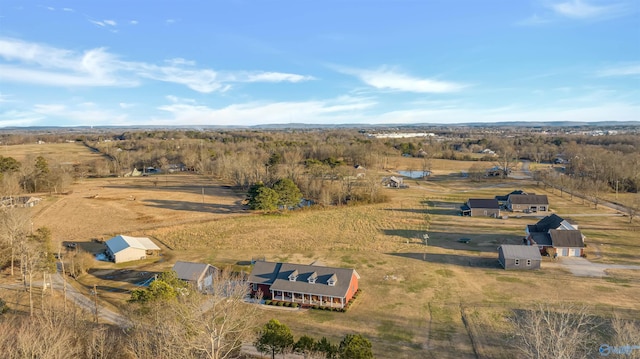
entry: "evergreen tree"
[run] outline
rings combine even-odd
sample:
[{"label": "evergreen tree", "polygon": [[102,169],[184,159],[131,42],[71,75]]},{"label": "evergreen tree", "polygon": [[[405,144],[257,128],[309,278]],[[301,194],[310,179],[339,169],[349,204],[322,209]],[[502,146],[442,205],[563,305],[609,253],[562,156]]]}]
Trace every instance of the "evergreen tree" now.
[{"label": "evergreen tree", "polygon": [[271,319],[268,323],[264,325],[255,344],[256,348],[261,352],[271,352],[272,355],[272,359],[275,359],[275,353],[284,353],[289,348],[293,346],[294,342],[293,336],[288,326],[281,324],[277,319]]}]

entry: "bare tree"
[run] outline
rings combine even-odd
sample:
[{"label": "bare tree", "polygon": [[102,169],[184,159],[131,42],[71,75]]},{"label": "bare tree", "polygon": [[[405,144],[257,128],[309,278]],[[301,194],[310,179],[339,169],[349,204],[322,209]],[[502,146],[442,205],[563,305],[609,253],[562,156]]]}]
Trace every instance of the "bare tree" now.
[{"label": "bare tree", "polygon": [[595,337],[598,324],[593,316],[589,314],[589,307],[566,304],[554,308],[547,304],[539,304],[532,310],[517,311],[512,318],[513,329],[515,337],[515,345],[521,352],[524,358],[539,359],[569,359],[586,357],[588,352],[595,346]]},{"label": "bare tree", "polygon": [[14,267],[17,250],[21,243],[25,241],[31,221],[30,216],[28,211],[24,209],[15,207],[2,207],[0,210],[0,239],[10,248],[10,259],[11,275],[14,276]]}]

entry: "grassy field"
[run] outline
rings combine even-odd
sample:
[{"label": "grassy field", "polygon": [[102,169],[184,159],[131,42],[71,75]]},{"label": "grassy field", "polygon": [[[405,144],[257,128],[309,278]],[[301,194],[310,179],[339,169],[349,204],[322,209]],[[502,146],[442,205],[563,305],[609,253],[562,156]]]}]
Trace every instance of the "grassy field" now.
[{"label": "grassy field", "polygon": [[[360,332],[372,340],[374,351],[380,358],[511,358],[519,356],[509,339],[509,324],[507,320],[513,309],[525,309],[533,302],[556,303],[583,303],[593,306],[594,312],[610,314],[614,309],[631,317],[640,317],[640,271],[616,270],[601,278],[576,277],[546,257],[539,272],[506,272],[497,265],[497,247],[504,243],[520,243],[526,225],[537,222],[540,217],[519,215],[505,219],[460,217],[458,208],[468,197],[491,197],[518,189],[549,195],[552,210],[578,224],[587,237],[587,256],[596,262],[640,264],[636,241],[640,225],[601,206],[597,210],[578,199],[536,186],[534,182],[496,179],[475,183],[456,175],[474,163],[439,161],[433,168],[441,174],[427,180],[407,180],[408,189],[383,189],[392,200],[384,204],[303,210],[271,215],[247,214],[240,205],[243,195],[212,179],[196,176],[174,176],[160,177],[86,180],[76,186],[70,196],[48,197],[44,205],[35,208],[35,225],[51,227],[56,241],[71,240],[90,250],[97,251],[101,245],[90,242],[92,238],[106,238],[115,234],[147,235],[163,247],[163,256],[144,261],[117,265],[100,262],[77,283],[87,289],[98,284],[102,299],[116,307],[123,304],[134,284],[170,268],[176,260],[202,261],[249,271],[247,263],[253,258],[301,263],[321,262],[327,265],[355,268],[360,275],[362,293],[347,313],[338,313],[312,310],[284,311],[268,307],[262,310],[258,323],[275,317],[290,326],[297,335],[325,336],[337,342],[345,333]],[[399,157],[396,170],[405,170],[406,159]],[[426,247],[420,240],[425,232],[431,236]],[[458,243],[460,237],[472,238],[469,244]]]},{"label": "grassy field", "polygon": [[96,159],[103,158],[100,154],[91,151],[81,143],[55,143],[35,144],[13,145],[4,145],[0,146],[0,155],[7,157],[12,157],[21,162],[28,158],[34,158],[38,156],[42,156],[48,159],[54,159],[59,163],[85,163]]}]

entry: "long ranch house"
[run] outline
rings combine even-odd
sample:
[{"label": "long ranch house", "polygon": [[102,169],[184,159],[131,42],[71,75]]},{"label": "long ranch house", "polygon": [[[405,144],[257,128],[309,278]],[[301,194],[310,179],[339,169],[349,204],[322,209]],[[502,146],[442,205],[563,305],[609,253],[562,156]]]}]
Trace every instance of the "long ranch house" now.
[{"label": "long ranch house", "polygon": [[249,277],[248,281],[251,286],[252,294],[262,293],[263,298],[287,302],[294,302],[304,306],[319,306],[344,308],[351,299],[358,289],[359,274],[353,269],[340,268],[261,261],[257,261]]}]

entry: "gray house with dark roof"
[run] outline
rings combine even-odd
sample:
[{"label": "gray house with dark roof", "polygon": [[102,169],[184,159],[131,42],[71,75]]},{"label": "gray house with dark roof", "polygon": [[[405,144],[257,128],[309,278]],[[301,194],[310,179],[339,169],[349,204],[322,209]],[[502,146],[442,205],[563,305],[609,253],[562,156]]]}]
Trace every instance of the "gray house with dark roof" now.
[{"label": "gray house with dark roof", "polygon": [[577,229],[577,225],[572,224],[555,214],[552,214],[542,219],[537,223],[533,225],[528,225],[525,231],[527,236],[524,240],[525,244],[538,247],[541,253],[557,256],[582,256],[584,253],[584,235]]},{"label": "gray house with dark roof", "polygon": [[522,212],[529,213],[548,212],[549,210],[549,203],[547,195],[523,194],[510,194],[507,199],[506,204],[507,209],[513,212]]},{"label": "gray house with dark roof", "polygon": [[541,261],[541,256],[540,252],[536,247],[523,245],[509,245],[503,244],[498,249],[498,259],[503,268],[508,270],[513,269],[529,270],[536,269],[540,269]]},{"label": "gray house with dark roof", "polygon": [[287,302],[294,302],[306,306],[322,306],[344,308],[351,299],[358,289],[359,274],[353,269],[287,263],[256,261],[248,280],[253,295],[262,294],[263,298]]},{"label": "gray house with dark roof", "polygon": [[214,277],[217,271],[217,268],[205,263],[199,263],[178,261],[174,264],[173,269],[176,273],[178,278],[191,284],[199,291],[204,292],[213,288]]},{"label": "gray house with dark roof", "polygon": [[469,199],[461,208],[461,214],[464,216],[477,216],[500,217],[500,207],[496,199]]}]

